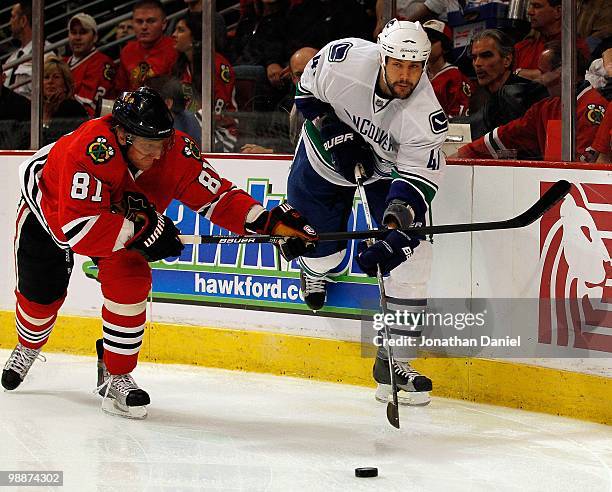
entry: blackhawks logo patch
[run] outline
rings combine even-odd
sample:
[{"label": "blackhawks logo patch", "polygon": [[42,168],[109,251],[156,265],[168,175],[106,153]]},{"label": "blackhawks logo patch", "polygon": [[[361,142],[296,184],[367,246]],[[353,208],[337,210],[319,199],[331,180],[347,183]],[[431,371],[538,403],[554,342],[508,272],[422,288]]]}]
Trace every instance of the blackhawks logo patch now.
[{"label": "blackhawks logo patch", "polygon": [[462,90],[463,92],[467,97],[471,97],[472,96],[471,89],[470,85],[467,82],[463,81],[462,82]]},{"label": "blackhawks logo patch", "polygon": [[600,125],[602,121],[605,112],[605,108],[601,105],[593,104],[589,104],[587,107],[587,114],[586,114],[588,121],[594,125]]},{"label": "blackhawks logo patch", "polygon": [[220,67],[220,76],[223,82],[228,83],[230,82],[231,77],[230,70],[229,66],[225,64],[221,64]]},{"label": "blackhawks logo patch", "polygon": [[103,72],[103,76],[105,80],[110,81],[114,78],[115,73],[115,69],[114,68],[111,64],[107,63],[104,64]]},{"label": "blackhawks logo patch", "polygon": [[105,137],[99,136],[87,146],[86,154],[91,158],[94,164],[102,164],[110,160],[114,156],[115,152],[114,148],[110,145]]},{"label": "blackhawks logo patch", "polygon": [[185,144],[182,152],[187,158],[192,157],[200,162],[201,159],[201,154],[199,149],[196,143],[187,137],[183,137]]}]

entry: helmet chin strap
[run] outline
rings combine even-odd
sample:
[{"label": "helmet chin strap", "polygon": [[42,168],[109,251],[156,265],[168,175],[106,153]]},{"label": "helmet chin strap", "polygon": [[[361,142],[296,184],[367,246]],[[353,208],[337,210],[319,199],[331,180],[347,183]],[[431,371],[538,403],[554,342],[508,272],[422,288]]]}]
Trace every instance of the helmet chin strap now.
[{"label": "helmet chin strap", "polygon": [[383,58],[381,54],[381,66],[382,76],[383,82],[388,93],[393,97],[392,91],[391,90],[387,79],[386,66],[386,56]]}]

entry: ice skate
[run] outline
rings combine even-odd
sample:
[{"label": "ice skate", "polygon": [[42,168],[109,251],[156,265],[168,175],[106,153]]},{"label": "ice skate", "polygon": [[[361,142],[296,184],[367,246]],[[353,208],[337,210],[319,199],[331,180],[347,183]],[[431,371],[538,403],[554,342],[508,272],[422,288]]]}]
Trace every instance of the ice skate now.
[{"label": "ice skate", "polygon": [[96,342],[96,348],[98,355],[98,384],[96,391],[103,397],[102,406],[102,410],[109,414],[134,419],[144,419],[147,415],[146,405],[150,403],[150,398],[147,392],[139,388],[133,378],[130,374],[116,375],[111,375],[107,370],[103,361],[103,344],[101,339]]},{"label": "ice skate", "polygon": [[31,349],[24,346],[20,343],[18,343],[5,365],[2,375],[1,382],[3,387],[7,390],[13,390],[17,388],[25,378],[34,361],[38,358],[44,361],[47,360],[40,353],[40,349]]},{"label": "ice skate", "polygon": [[[417,406],[423,406],[428,405],[431,401],[429,393],[432,389],[432,384],[431,380],[414,369],[408,363],[394,360],[394,369],[396,381],[398,388],[398,403],[402,405]],[[373,375],[378,385],[375,396],[376,400],[381,402],[386,403],[392,398],[392,392],[388,359],[377,357],[373,369]]]},{"label": "ice skate", "polygon": [[315,278],[309,277],[302,271],[300,271],[301,290],[305,302],[311,310],[315,312],[323,308],[325,304],[328,279],[324,278]]}]

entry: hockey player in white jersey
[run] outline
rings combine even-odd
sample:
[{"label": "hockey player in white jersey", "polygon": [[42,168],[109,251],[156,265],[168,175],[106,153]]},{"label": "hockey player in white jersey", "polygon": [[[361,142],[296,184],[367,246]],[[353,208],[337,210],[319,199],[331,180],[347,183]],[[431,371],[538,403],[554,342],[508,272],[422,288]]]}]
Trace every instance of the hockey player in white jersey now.
[{"label": "hockey player in white jersey", "polygon": [[[375,220],[390,230],[383,239],[368,247],[364,242],[359,245],[356,261],[365,273],[375,277],[378,265],[384,274],[388,308],[396,310],[423,311],[427,303],[427,286],[431,270],[432,246],[424,237],[409,236],[397,230],[429,222],[431,202],[437,191],[445,161],[441,148],[447,132],[447,119],[437,100],[424,68],[432,47],[421,24],[393,19],[385,26],[376,43],[354,38],[343,39],[329,43],[312,60],[305,70],[296,91],[296,105],[306,118],[288,179],[288,201],[308,215],[319,232],[345,231],[355,195],[354,166],[360,162],[366,173],[366,197]],[[329,276],[346,255],[346,242],[320,242],[312,253],[300,258],[302,292],[306,303],[314,312],[324,307]],[[401,404],[428,404],[432,381],[415,370],[408,363],[416,356],[416,348],[395,348],[395,370]],[[386,402],[391,392],[387,348],[380,347],[372,373],[378,384],[376,399]],[[392,337],[421,335],[419,327],[396,326],[392,326]]]}]

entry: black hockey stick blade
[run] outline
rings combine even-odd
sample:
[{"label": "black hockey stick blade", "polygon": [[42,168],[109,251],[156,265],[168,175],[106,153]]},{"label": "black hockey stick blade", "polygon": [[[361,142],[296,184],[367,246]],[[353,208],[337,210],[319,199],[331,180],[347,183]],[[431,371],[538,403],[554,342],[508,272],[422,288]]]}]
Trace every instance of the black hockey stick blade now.
[{"label": "black hockey stick blade", "polygon": [[[399,413],[399,406],[397,401],[389,401],[387,405],[387,416],[389,423],[393,426],[398,429],[400,428]],[[394,396],[397,397],[397,395]]]},{"label": "black hockey stick blade", "polygon": [[[407,234],[430,235],[453,233],[482,231],[499,230],[526,227],[537,220],[567,195],[571,188],[571,184],[565,180],[560,180],[551,186],[538,201],[533,204],[528,210],[513,218],[501,221],[413,227],[401,230]],[[230,236],[218,235],[180,235],[179,237],[184,244],[247,244],[276,243],[286,240],[285,236],[265,235]],[[388,229],[372,229],[374,230],[323,233],[319,234],[319,241],[336,241],[375,238],[379,238],[388,233]]]}]

